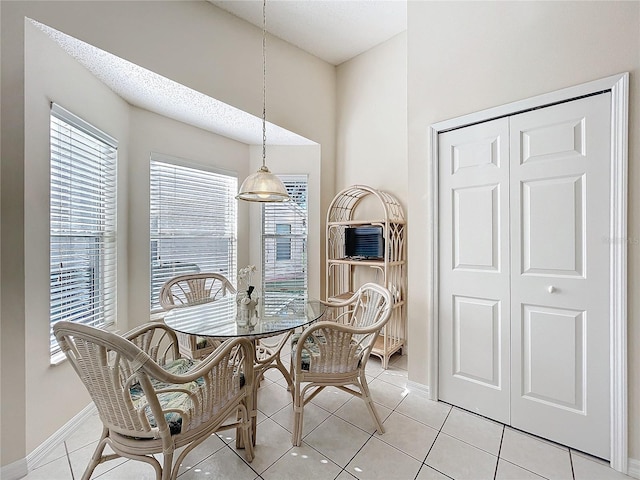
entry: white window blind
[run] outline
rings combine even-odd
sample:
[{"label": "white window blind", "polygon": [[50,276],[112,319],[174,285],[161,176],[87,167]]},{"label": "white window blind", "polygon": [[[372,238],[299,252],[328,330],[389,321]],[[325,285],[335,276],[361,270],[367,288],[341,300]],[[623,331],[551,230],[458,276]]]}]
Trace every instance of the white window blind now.
[{"label": "white window blind", "polygon": [[273,314],[277,313],[307,299],[307,267],[308,181],[306,175],[279,175],[293,201],[282,203],[263,203],[262,242],[263,249],[262,282],[262,294],[266,314]]},{"label": "white window blind", "polygon": [[183,165],[177,159],[162,161],[158,158],[152,158],[150,166],[150,214],[151,294],[150,303],[152,311],[161,309],[158,295],[161,287],[167,280],[175,276],[188,273],[209,272],[221,273],[235,285],[237,230],[237,177]]},{"label": "white window blind", "polygon": [[[50,116],[50,327],[60,320],[72,321],[98,327],[114,324],[116,313],[116,189],[117,142],[107,135],[61,107],[53,103]],[[60,350],[51,329],[50,338],[50,355],[58,354]]]}]

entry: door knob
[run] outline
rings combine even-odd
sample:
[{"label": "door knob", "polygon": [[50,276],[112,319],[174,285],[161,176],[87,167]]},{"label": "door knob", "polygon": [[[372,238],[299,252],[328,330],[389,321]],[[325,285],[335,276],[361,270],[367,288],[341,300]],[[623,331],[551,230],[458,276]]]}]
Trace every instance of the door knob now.
[{"label": "door knob", "polygon": [[547,290],[548,290],[549,293],[553,293],[557,291],[556,287],[552,286],[548,286]]}]

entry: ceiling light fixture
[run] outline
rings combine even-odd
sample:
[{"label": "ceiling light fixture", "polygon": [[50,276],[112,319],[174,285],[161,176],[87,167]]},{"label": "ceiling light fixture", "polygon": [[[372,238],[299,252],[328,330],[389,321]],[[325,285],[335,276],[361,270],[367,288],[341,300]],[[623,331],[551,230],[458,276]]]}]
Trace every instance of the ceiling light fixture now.
[{"label": "ceiling light fixture", "polygon": [[286,188],[281,180],[267,168],[266,163],[266,0],[263,0],[263,28],[262,49],[263,71],[263,100],[262,123],[262,166],[257,172],[250,175],[244,180],[236,197],[238,199],[253,202],[285,202],[290,200]]}]

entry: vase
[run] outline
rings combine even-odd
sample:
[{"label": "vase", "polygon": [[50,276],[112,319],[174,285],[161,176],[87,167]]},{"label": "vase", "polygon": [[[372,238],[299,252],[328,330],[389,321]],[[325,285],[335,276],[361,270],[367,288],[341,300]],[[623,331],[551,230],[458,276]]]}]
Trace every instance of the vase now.
[{"label": "vase", "polygon": [[258,311],[257,313],[258,298],[255,293],[250,297],[246,292],[238,293],[236,298],[237,306],[236,322],[238,326],[244,327],[247,326],[254,326],[257,322]]}]

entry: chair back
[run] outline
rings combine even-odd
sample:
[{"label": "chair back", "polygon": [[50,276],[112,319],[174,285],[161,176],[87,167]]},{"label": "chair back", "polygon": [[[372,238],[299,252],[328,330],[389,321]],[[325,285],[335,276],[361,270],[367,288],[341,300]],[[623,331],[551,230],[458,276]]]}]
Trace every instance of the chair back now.
[{"label": "chair back", "polygon": [[345,318],[343,323],[356,327],[365,328],[375,325],[389,318],[391,310],[392,304],[391,296],[389,290],[382,286],[374,283],[366,283],[360,287],[354,296],[352,306]]},{"label": "chair back", "polygon": [[366,283],[361,286],[351,299],[351,306],[343,317],[343,323],[356,328],[365,330],[361,333],[354,332],[352,340],[361,348],[367,351],[367,357],[375,342],[379,334],[389,319],[391,314],[392,302],[391,295],[388,289],[376,283]]},{"label": "chair back", "polygon": [[168,280],[161,288],[159,295],[159,300],[163,309],[168,310],[176,307],[211,302],[216,300],[229,293],[235,293],[236,290],[231,283],[224,275],[216,273],[197,273],[180,275]]},{"label": "chair back", "polygon": [[344,311],[333,320],[319,322],[308,327],[297,340],[294,367],[299,373],[305,370],[310,373],[342,373],[351,372],[364,367],[378,336],[390,318],[392,305],[391,295],[388,289],[375,283],[368,283],[361,286],[351,298],[343,302],[326,304]]},{"label": "chair back", "polygon": [[63,321],[55,324],[53,328],[57,341],[86,388],[97,408],[100,417],[105,426],[124,435],[143,438],[153,438],[158,436],[158,431],[167,427],[163,415],[159,416],[157,427],[153,429],[143,415],[139,415],[130,394],[130,387],[139,382],[145,395],[152,392],[147,375],[140,368],[152,358],[133,343],[116,334],[85,325]]}]

